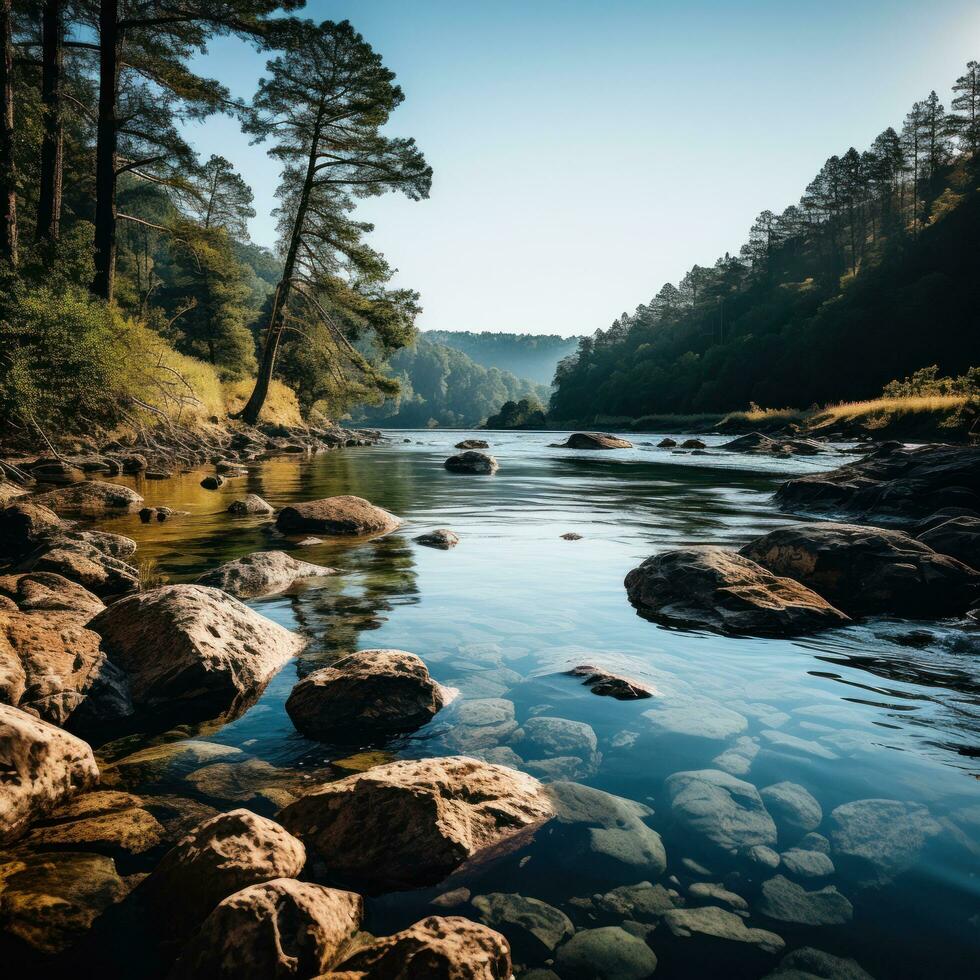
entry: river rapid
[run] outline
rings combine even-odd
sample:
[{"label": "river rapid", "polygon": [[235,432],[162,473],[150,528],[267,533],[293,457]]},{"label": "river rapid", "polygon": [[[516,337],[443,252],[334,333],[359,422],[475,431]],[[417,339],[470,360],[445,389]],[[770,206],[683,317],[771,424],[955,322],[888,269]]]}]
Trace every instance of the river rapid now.
[{"label": "river rapid", "polygon": [[[369,541],[333,539],[292,553],[339,570],[336,576],[248,605],[311,640],[303,656],[283,669],[247,713],[228,723],[129,736],[98,748],[103,767],[150,746],[191,739],[217,746],[211,752],[175,752],[164,765],[122,767],[122,786],[138,793],[178,795],[221,810],[244,806],[270,817],[300,787],[393,759],[507,748],[505,756],[542,779],[568,778],[647,805],[668,852],[664,884],[688,899],[694,882],[720,883],[747,901],[746,925],[776,932],[790,951],[804,945],[854,959],[875,978],[973,976],[980,945],[979,639],[948,624],[872,620],[802,640],[733,638],[661,627],[636,616],[622,585],[626,572],[656,551],[697,544],[738,545],[793,519],[774,510],[770,494],[786,476],[837,466],[845,457],[771,459],[722,453],[677,455],[655,446],[661,436],[633,436],[634,449],[601,453],[549,448],[562,434],[396,430],[378,447],[252,462],[249,475],[206,492],[198,470],[164,482],[120,477],[154,505],[190,512],[165,523],[141,524],[135,515],[100,523],[100,527],[136,538],[142,573],[162,581],[184,582],[221,563],[256,550],[295,548],[266,518],[235,518],[225,512],[229,502],[251,491],[278,507],[337,494],[357,494],[406,521],[396,533]],[[419,654],[439,682],[460,692],[458,700],[418,733],[383,744],[335,745],[306,740],[291,725],[283,705],[296,679],[352,650],[393,647]],[[664,782],[674,772],[723,768],[760,789],[786,781],[803,786],[820,804],[814,831],[830,841],[831,872],[810,877],[720,854],[676,822]],[[580,930],[624,921],[593,897],[640,880],[626,872],[613,881],[586,865],[564,866],[544,840],[490,868],[471,893],[503,892],[538,898],[564,911]],[[766,976],[780,956],[731,954],[736,944],[695,937],[679,940],[662,924],[647,934],[663,977]],[[773,917],[761,889],[778,874],[811,891],[832,885],[853,906],[851,921],[818,924]],[[660,696],[628,703],[597,696],[563,671],[587,662],[648,682]],[[380,935],[429,915],[438,888],[370,900],[366,928]],[[501,470],[492,477],[449,474],[442,466],[456,441],[487,437]],[[525,749],[519,726],[536,717],[572,720],[576,737]],[[476,738],[456,716],[473,700],[514,720]],[[412,538],[440,526],[455,530],[461,543],[448,553],[417,545]],[[869,835],[864,861],[837,851],[838,833]],[[552,954],[514,949],[524,967],[545,967]],[[806,833],[781,826],[777,851],[792,849]],[[891,810],[878,804],[832,813],[845,803],[897,800]],[[451,912],[478,917],[465,903]]]}]

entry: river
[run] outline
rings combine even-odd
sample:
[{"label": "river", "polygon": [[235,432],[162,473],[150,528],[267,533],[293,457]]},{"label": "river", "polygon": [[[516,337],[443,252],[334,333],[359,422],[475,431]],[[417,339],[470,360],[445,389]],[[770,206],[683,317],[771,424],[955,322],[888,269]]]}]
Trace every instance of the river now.
[{"label": "river", "polygon": [[[228,516],[229,501],[252,491],[274,505],[347,493],[363,496],[405,519],[401,531],[370,541],[331,540],[295,554],[340,571],[312,587],[249,603],[263,614],[312,638],[305,655],[282,670],[251,709],[230,724],[120,740],[99,749],[104,766],[154,742],[194,737],[229,749],[215,764],[189,752],[150,772],[135,766],[127,787],[145,794],[172,793],[224,809],[243,805],[271,817],[299,780],[337,777],[377,760],[453,753],[464,742],[453,736],[460,704],[480,698],[511,702],[518,725],[536,716],[584,722],[596,735],[559,759],[534,759],[527,767],[541,778],[570,778],[648,805],[667,848],[669,885],[684,895],[692,881],[720,882],[749,901],[747,925],[777,932],[791,949],[806,945],[857,960],[874,978],[966,976],[975,970],[980,925],[979,658],[976,638],[941,624],[870,621],[803,640],[735,638],[660,627],[637,616],[623,590],[624,573],[657,550],[703,543],[736,546],[791,519],[773,509],[771,492],[785,476],[832,467],[837,458],[768,459],[727,454],[679,455],[655,447],[661,437],[631,436],[635,449],[601,453],[549,448],[561,433],[477,433],[392,430],[383,446],[251,463],[249,475],[212,492],[199,487],[202,471],[159,482],[122,478],[155,504],[190,512],[166,523],[141,524],[134,515],[100,525],[136,539],[143,573],[177,583],[254,550],[293,547],[267,520]],[[741,778],[760,788],[785,780],[805,787],[823,809],[818,832],[831,837],[831,810],[855,800],[899,800],[909,825],[884,826],[876,882],[832,854],[834,873],[799,881],[809,890],[832,885],[854,905],[851,923],[807,926],[766,917],[757,907],[762,883],[777,872],[706,851],[676,828],[663,783],[675,771],[713,769],[726,750]],[[461,698],[419,733],[381,746],[338,746],[310,741],[294,731],[283,705],[297,677],[347,651],[397,647],[421,656],[438,682],[459,690]],[[563,909],[580,928],[617,923],[617,918],[582,900],[634,877],[596,885],[585,868],[557,871],[543,841],[521,856],[496,866],[473,889],[530,895]],[[727,961],[726,946],[697,938],[671,943],[662,924],[648,939],[662,960],[656,976],[764,976],[777,960]],[[660,693],[654,699],[623,703],[594,695],[562,670],[592,662],[646,681]],[[432,889],[371,901],[366,928],[389,932],[432,912]],[[464,437],[488,438],[501,470],[493,477],[453,475],[441,464]],[[416,545],[414,536],[439,526],[455,529],[461,543],[448,553]],[[521,753],[511,730],[500,741]],[[781,830],[779,851],[797,843]]]}]

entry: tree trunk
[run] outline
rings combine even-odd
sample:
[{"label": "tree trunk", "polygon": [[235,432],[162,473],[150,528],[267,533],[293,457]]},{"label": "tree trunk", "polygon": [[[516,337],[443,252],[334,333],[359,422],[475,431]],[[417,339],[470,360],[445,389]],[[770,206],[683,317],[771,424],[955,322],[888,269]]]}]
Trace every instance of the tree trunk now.
[{"label": "tree trunk", "polygon": [[41,88],[43,128],[40,163],[40,173],[36,236],[37,241],[57,241],[60,236],[60,221],[62,202],[62,181],[63,131],[62,109],[63,51],[63,13],[61,0],[46,0],[42,12],[42,69]]},{"label": "tree trunk", "polygon": [[291,290],[296,258],[304,227],[309,199],[315,177],[321,119],[323,111],[321,107],[312,138],[307,171],[294,223],[281,279],[277,287],[262,356],[254,388],[245,406],[235,417],[240,418],[250,425],[256,425],[271,383],[279,344],[283,333],[285,313]]},{"label": "tree trunk", "polygon": [[96,167],[95,248],[95,273],[91,286],[94,294],[108,301],[112,301],[114,289],[116,247],[116,214],[115,203],[118,129],[116,117],[122,41],[118,24],[118,0],[101,0],[99,17],[100,51],[100,81],[97,132]]},{"label": "tree trunk", "polygon": [[0,98],[0,259],[16,266],[18,259],[17,202],[17,176],[14,149],[14,132],[12,26],[11,0],[0,0]]}]

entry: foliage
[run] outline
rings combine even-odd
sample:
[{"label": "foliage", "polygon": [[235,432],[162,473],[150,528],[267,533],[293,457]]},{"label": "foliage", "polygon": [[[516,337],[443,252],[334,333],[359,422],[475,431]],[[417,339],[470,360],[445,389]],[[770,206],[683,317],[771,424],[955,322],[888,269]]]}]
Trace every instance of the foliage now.
[{"label": "foliage", "polygon": [[883,398],[906,398],[924,396],[958,396],[977,397],[980,393],[980,368],[971,367],[963,374],[957,377],[939,377],[939,366],[935,364],[915,371],[912,375],[901,380],[894,380],[885,385],[882,391]]},{"label": "foliage", "polygon": [[526,429],[543,428],[546,424],[545,408],[537,398],[525,398],[516,402],[512,400],[505,402],[498,413],[489,417],[486,423],[486,429]]},{"label": "foliage", "polygon": [[580,338],[551,335],[519,334],[500,332],[443,331],[426,331],[426,337],[433,342],[462,351],[478,364],[488,368],[495,367],[521,378],[526,378],[537,383],[551,385],[558,362],[575,351]]}]

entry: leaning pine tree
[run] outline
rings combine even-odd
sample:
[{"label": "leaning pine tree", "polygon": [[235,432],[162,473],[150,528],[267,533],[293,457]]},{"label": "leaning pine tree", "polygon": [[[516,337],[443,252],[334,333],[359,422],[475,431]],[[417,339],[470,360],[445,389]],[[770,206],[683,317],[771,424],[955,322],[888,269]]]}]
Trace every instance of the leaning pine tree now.
[{"label": "leaning pine tree", "polygon": [[[382,257],[363,242],[362,235],[372,227],[351,219],[355,199],[397,190],[416,200],[428,197],[432,171],[412,139],[385,137],[379,131],[404,97],[391,72],[350,24],[285,19],[277,23],[272,45],[283,52],[267,65],[268,76],[261,80],[249,129],[260,139],[275,138],[270,154],[283,162],[278,215],[283,271],[271,305],[255,387],[239,416],[252,425],[257,421],[268,392],[284,332],[292,329],[308,337],[325,338],[324,357],[343,357],[343,367],[369,377],[373,367],[352,342],[365,333],[383,349],[405,343],[411,336],[415,294],[384,288],[392,273]],[[337,363],[327,365],[336,374]]]}]

